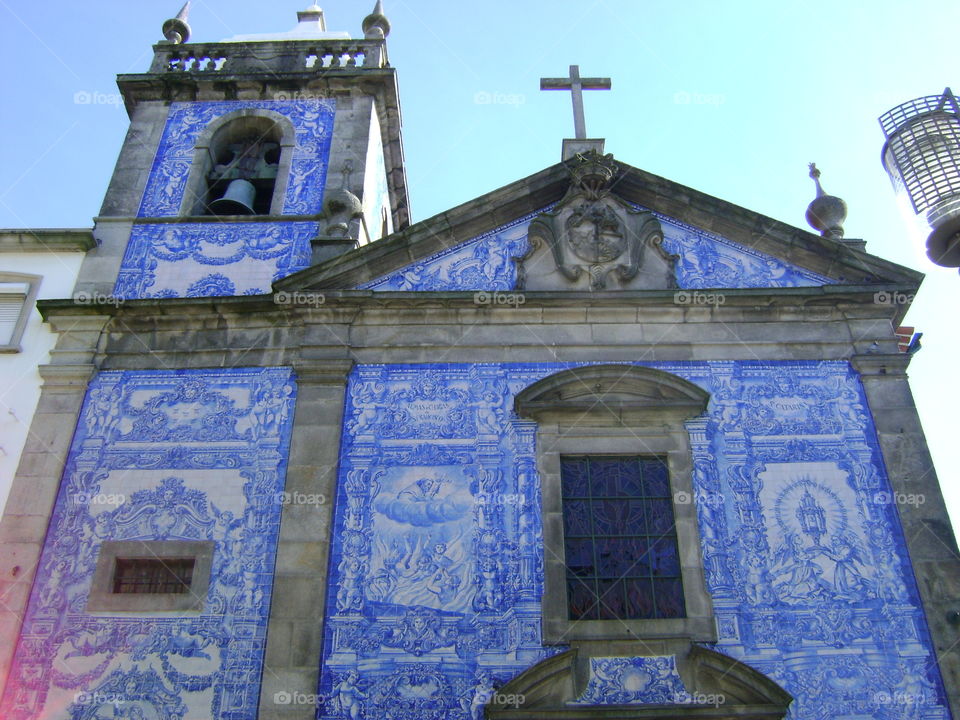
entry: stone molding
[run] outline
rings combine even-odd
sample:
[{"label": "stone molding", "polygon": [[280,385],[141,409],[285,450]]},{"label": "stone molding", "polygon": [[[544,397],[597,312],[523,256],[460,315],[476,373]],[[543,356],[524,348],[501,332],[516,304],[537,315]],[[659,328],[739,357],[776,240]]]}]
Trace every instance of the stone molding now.
[{"label": "stone molding", "polygon": [[[583,680],[577,677],[577,666],[584,662],[577,648],[549,658],[528,669],[499,689],[488,704],[486,716],[492,720],[586,720],[590,719],[623,720],[642,718],[653,720],[685,720],[689,718],[709,718],[713,720],[779,720],[785,716],[793,697],[771,679],[734,659],[701,646],[691,645],[687,654],[677,656],[677,666],[687,685],[701,695],[723,696],[725,703],[714,705],[683,704],[654,706],[646,705],[607,705],[577,706],[572,704],[583,689]],[[524,697],[525,703],[511,705],[508,700]]]}]

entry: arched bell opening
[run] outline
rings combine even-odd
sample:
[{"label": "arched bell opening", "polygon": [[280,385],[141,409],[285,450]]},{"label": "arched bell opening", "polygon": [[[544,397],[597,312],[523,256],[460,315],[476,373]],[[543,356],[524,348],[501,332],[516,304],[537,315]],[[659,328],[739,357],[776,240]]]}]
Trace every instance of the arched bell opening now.
[{"label": "arched bell opening", "polygon": [[270,215],[281,155],[281,132],[279,127],[268,118],[249,117],[236,120],[220,129],[212,139],[209,152],[211,166],[206,175],[207,186],[206,203],[207,214],[218,215]]},{"label": "arched bell opening", "polygon": [[194,157],[181,212],[185,216],[241,216],[282,214],[295,138],[293,128],[286,117],[270,111],[246,109],[217,118],[202,132],[195,147]]}]

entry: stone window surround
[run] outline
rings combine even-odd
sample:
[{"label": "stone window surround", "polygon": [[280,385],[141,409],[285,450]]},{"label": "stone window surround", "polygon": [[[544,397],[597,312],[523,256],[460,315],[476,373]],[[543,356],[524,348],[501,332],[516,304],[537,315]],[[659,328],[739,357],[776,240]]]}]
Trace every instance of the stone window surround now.
[{"label": "stone window surround", "polygon": [[200,198],[207,198],[207,175],[215,161],[211,156],[210,146],[218,132],[237,122],[242,124],[250,119],[265,119],[274,123],[281,131],[280,147],[281,153],[271,201],[270,215],[282,215],[296,140],[295,131],[290,119],[279,113],[262,109],[245,108],[237,110],[215,118],[200,134],[196,142],[188,180],[184,188],[179,218],[195,217],[202,218],[211,218],[204,212],[197,212],[200,207]]},{"label": "stone window surround", "polygon": [[[17,353],[22,351],[20,343],[35,304],[41,281],[43,276],[33,274],[6,272],[0,272],[0,283],[14,283],[27,285],[26,293],[22,295],[23,299],[19,315],[8,342],[3,343],[3,338],[0,338],[0,352],[7,353]],[[0,291],[1,295],[14,295],[21,298],[20,293]]]},{"label": "stone window surround", "polygon": [[[717,634],[711,599],[706,587],[692,481],[692,456],[685,421],[704,412],[708,395],[695,385],[665,372],[633,366],[605,365],[574,368],[543,379],[518,394],[515,407],[518,415],[538,421],[537,445],[538,465],[541,480],[545,584],[542,604],[543,644],[568,644],[572,641],[668,639],[673,638],[699,642],[716,642]],[[686,609],[685,618],[621,620],[569,620],[566,586],[560,467],[560,455],[638,455],[666,457],[669,470]]]},{"label": "stone window surround", "polygon": [[[201,613],[204,607],[209,585],[214,549],[214,541],[106,541],[101,544],[92,581],[86,609],[88,613],[105,612],[158,612]],[[193,558],[195,562],[190,590],[185,593],[113,593],[114,572],[117,558],[132,559],[138,558],[159,559]]]}]

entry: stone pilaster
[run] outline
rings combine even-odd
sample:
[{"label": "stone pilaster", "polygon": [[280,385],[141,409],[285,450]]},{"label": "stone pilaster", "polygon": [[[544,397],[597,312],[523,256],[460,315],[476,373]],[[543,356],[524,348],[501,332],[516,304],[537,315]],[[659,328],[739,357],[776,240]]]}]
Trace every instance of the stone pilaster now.
[{"label": "stone pilaster", "polygon": [[42,391],[0,526],[0,678],[5,680],[9,675],[13,655],[59,488],[63,470],[88,384],[95,371],[93,364],[40,365],[39,371],[43,381]]},{"label": "stone pilaster", "polygon": [[909,553],[953,715],[960,718],[960,625],[951,619],[960,608],[960,556],[935,471],[905,372],[910,356],[897,355],[860,355],[852,357],[852,364],[860,374],[869,406],[874,418],[884,461],[890,480]]},{"label": "stone pilaster", "polygon": [[316,716],[316,705],[302,700],[317,693],[333,510],[336,486],[347,377],[353,363],[349,360],[305,360],[295,368],[298,382],[297,399],[276,563],[259,710],[260,720],[313,720]]},{"label": "stone pilaster", "polygon": [[58,333],[57,345],[51,352],[51,364],[38,367],[43,383],[39,400],[0,525],[0,677],[4,683],[9,674],[13,655],[59,488],[64,467],[88,385],[95,372],[94,356],[109,316],[81,314],[60,316],[50,321],[52,329]]}]

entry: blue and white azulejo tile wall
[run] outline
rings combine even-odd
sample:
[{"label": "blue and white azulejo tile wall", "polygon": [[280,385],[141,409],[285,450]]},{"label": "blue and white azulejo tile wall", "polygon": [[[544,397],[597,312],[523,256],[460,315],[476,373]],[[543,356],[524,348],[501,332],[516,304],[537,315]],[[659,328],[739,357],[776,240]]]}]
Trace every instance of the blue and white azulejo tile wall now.
[{"label": "blue and white azulejo tile wall", "polygon": [[[236,720],[254,716],[259,692],[283,482],[296,388],[289,369],[105,372],[92,383],[80,418],[3,705],[4,718],[108,718],[119,692],[129,717]],[[319,694],[324,698],[318,717],[474,720],[493,691],[524,670],[564,648],[543,646],[540,635],[543,553],[534,424],[511,415],[517,392],[569,364],[357,365],[349,378],[334,520]],[[720,650],[762,671],[794,695],[791,719],[854,718],[947,720],[949,713],[871,417],[857,376],[846,362],[728,362],[655,363],[650,366],[695,382],[712,395],[707,414],[689,422],[695,495],[674,502],[696,502],[706,577],[718,624]],[[194,616],[92,615],[84,611],[98,550],[104,540],[212,540],[215,559],[204,611]],[[597,664],[594,681],[578,702],[649,704],[671,694],[686,703],[702,689],[679,684],[669,658]]]},{"label": "blue and white azulejo tile wall", "polygon": [[[676,272],[677,287],[682,289],[788,287],[820,286],[831,282],[828,278],[655,212],[662,225],[664,236],[663,246],[669,253],[677,255]],[[465,290],[508,291],[516,288],[516,267],[513,259],[523,256],[528,250],[527,230],[530,222],[540,212],[529,215],[451,248],[437,253],[362,286],[377,291],[444,291]]]},{"label": "blue and white azulejo tile wall", "polygon": [[[10,720],[58,719],[85,720],[108,717],[153,718],[160,720],[238,720],[256,716],[285,474],[296,390],[291,370],[284,368],[226,370],[132,371],[101,373],[89,387],[64,472],[0,714]],[[86,612],[92,577],[103,541],[208,541],[215,545],[209,587],[199,613]]]},{"label": "blue and white azulejo tile wall", "polygon": [[[562,648],[541,646],[540,634],[543,555],[534,423],[512,417],[513,398],[521,389],[570,365],[485,364],[479,365],[358,365],[350,377],[340,467],[319,694],[327,699],[318,716],[325,719],[362,717],[476,719],[492,689]],[[695,498],[675,497],[675,502],[696,502],[706,576],[719,626],[719,649],[768,674],[796,697],[789,717],[804,720],[844,717],[944,719],[950,717],[885,470],[859,379],[846,362],[728,362],[650,364],[700,385],[712,395],[707,414],[688,423],[694,463]],[[594,703],[634,692],[629,702],[649,703],[654,695],[598,679],[588,693]],[[658,670],[663,681],[656,692],[682,694],[666,665]],[[611,666],[609,677],[639,672]]]},{"label": "blue and white azulejo tile wall", "polygon": [[[316,222],[287,222],[276,220],[269,223],[223,222],[192,222],[136,223],[133,227],[113,294],[125,298],[226,296],[267,293],[273,281],[309,266],[310,240],[319,230]],[[335,113],[334,99],[307,99],[301,100],[194,102],[172,103],[138,213],[139,218],[174,218],[180,215],[199,137],[213,122],[242,110],[268,111],[292,124],[295,139],[283,205],[283,215],[311,215],[321,212]]]},{"label": "blue and white azulejo tile wall", "polygon": [[179,214],[199,135],[216,119],[241,110],[266,110],[287,118],[293,126],[296,136],[283,212],[287,215],[318,213],[321,207],[335,112],[335,101],[331,99],[299,99],[295,100],[196,102],[176,102],[171,104],[166,123],[138,213],[138,217],[175,217]]},{"label": "blue and white azulejo tile wall", "polygon": [[272,282],[309,266],[311,252],[310,239],[316,236],[318,225],[312,222],[256,222],[252,223],[191,223],[134,225],[114,293],[119,298],[158,298],[252,295],[270,293]]}]

